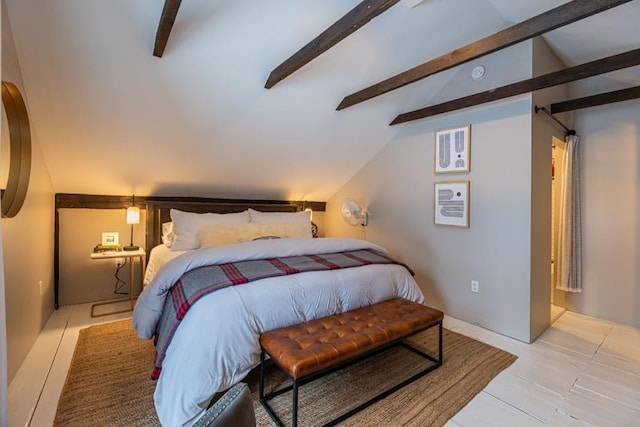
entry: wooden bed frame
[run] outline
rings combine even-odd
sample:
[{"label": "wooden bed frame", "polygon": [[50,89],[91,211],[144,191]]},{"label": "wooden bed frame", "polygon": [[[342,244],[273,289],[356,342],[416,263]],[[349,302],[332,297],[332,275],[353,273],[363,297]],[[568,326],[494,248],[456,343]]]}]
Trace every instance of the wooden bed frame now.
[{"label": "wooden bed frame", "polygon": [[[162,223],[170,221],[170,209],[173,208],[185,211],[201,213],[209,212],[216,213],[229,213],[242,211],[251,208],[262,211],[273,212],[295,212],[310,208],[316,211],[325,211],[325,202],[307,201],[257,200],[190,197],[135,197],[135,205],[141,209],[147,210],[146,236],[145,249],[147,253],[147,261],[150,250],[155,246],[161,243],[161,231]],[[60,264],[59,260],[60,220],[59,209],[125,209],[132,204],[132,196],[119,196],[80,194],[55,193],[54,245],[54,308],[59,309],[59,292]]]},{"label": "wooden bed frame", "polygon": [[145,249],[148,256],[152,248],[162,243],[162,224],[171,221],[170,212],[171,209],[176,209],[181,211],[199,213],[231,213],[240,212],[250,208],[265,212],[297,212],[302,210],[302,205],[284,201],[258,201],[246,200],[212,199],[180,198],[162,199],[146,198],[146,238]]}]

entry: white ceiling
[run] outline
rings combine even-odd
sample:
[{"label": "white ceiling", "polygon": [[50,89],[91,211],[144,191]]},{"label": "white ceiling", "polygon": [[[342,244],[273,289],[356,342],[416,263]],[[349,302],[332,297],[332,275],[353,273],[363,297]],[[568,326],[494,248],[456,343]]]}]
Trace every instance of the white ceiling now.
[{"label": "white ceiling", "polygon": [[[398,128],[387,125],[397,114],[425,105],[435,96],[446,97],[448,80],[457,70],[446,72],[337,113],[335,107],[345,95],[565,2],[550,0],[404,0],[268,91],[263,86],[271,70],[356,5],[359,0],[183,1],[163,58],[152,57],[152,48],[164,0],[5,0],[22,72],[34,135],[42,149],[56,192],[111,194],[201,195],[227,197],[269,197],[302,200],[327,200],[398,133]],[[639,47],[640,0],[551,33],[547,39],[561,58],[571,65]],[[628,80],[637,79],[637,69]]]},{"label": "white ceiling", "polygon": [[[545,35],[544,38],[566,65],[572,66],[615,54],[638,48],[640,44],[640,2],[635,0],[564,27],[559,28]],[[488,0],[508,22],[519,22],[568,2],[567,0],[537,0],[533,1],[499,0]]]}]

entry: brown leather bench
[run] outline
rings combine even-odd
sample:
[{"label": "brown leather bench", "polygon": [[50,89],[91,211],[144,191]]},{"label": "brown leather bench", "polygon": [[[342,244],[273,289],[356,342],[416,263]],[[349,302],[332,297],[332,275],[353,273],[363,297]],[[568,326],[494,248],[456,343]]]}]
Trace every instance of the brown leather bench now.
[{"label": "brown leather bench", "polygon": [[[442,328],[443,312],[402,298],[396,298],[350,311],[303,323],[266,332],[261,335],[260,401],[277,425],[284,426],[267,401],[291,390],[293,395],[292,426],[297,427],[298,387],[322,376],[385,350],[394,345],[401,345],[435,363],[410,378],[370,399],[356,408],[325,425],[334,425],[340,422],[442,365]],[[439,344],[437,357],[432,356],[401,341],[412,335],[435,326],[439,327]],[[264,395],[264,369],[266,354],[292,381],[293,385]]]}]

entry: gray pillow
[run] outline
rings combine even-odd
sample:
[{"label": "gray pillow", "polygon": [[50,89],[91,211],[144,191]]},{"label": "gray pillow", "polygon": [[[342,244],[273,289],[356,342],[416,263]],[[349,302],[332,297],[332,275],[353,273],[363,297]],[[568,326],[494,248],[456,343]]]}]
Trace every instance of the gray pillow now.
[{"label": "gray pillow", "polygon": [[207,409],[203,416],[194,424],[194,427],[256,427],[256,422],[252,399],[248,386],[244,383],[238,383],[225,392],[223,396]]}]

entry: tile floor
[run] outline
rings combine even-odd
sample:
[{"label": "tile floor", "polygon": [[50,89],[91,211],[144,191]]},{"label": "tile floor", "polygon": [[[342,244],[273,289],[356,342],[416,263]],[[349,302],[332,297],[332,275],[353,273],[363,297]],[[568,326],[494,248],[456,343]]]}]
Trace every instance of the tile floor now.
[{"label": "tile floor", "polygon": [[[518,355],[518,360],[498,376],[474,399],[448,423],[446,427],[583,426],[640,427],[640,330],[627,326],[572,313],[555,308],[552,312],[553,325],[535,342],[529,345],[453,318],[445,317],[445,327],[475,338]],[[130,317],[130,313],[94,318],[89,317],[90,304],[63,307],[52,315],[10,386],[8,396],[8,426],[50,426],[54,417],[58,398],[63,385],[80,329],[89,325]]]}]

